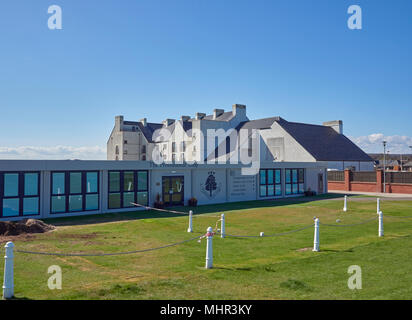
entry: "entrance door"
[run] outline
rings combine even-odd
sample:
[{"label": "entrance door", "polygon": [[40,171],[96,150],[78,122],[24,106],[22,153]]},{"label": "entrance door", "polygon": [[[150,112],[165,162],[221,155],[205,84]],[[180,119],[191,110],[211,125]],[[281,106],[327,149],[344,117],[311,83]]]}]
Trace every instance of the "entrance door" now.
[{"label": "entrance door", "polygon": [[165,206],[184,205],[184,177],[180,176],[163,176],[162,179],[162,185],[163,201]]},{"label": "entrance door", "polygon": [[320,194],[324,193],[324,186],[323,175],[324,174],[320,173],[318,175],[318,194]]}]

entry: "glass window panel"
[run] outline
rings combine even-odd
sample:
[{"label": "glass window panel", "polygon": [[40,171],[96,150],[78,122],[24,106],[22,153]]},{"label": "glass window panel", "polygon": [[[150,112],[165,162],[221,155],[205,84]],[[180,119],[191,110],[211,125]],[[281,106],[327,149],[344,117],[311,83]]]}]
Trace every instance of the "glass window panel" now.
[{"label": "glass window panel", "polygon": [[65,174],[63,173],[53,173],[52,179],[53,183],[52,189],[52,193],[56,195],[63,194],[65,193]]},{"label": "glass window panel", "polygon": [[70,175],[70,193],[73,194],[82,193],[82,173],[80,172],[71,172]]},{"label": "glass window panel", "polygon": [[293,171],[292,169],[292,178],[294,183],[297,182],[298,182],[298,172],[295,168]]},{"label": "glass window panel", "polygon": [[304,169],[299,169],[299,182],[302,183],[304,182]]},{"label": "glass window panel", "polygon": [[137,192],[137,203],[143,205],[148,205],[148,193],[146,192]]},{"label": "glass window panel", "polygon": [[280,170],[276,170],[275,173],[275,182],[276,184],[280,184],[281,182],[281,172]]},{"label": "glass window panel", "polygon": [[86,192],[89,193],[97,193],[98,191],[98,173],[96,172],[87,172],[86,175]]},{"label": "glass window panel", "polygon": [[298,184],[293,184],[292,194],[293,192],[293,194],[297,194],[298,192]]},{"label": "glass window panel", "polygon": [[52,211],[53,213],[64,212],[66,211],[66,197],[64,196],[53,196],[52,199]]},{"label": "glass window panel", "polygon": [[120,193],[111,193],[113,194],[109,194],[109,208],[111,209],[116,208],[120,208]]},{"label": "glass window panel", "polygon": [[19,174],[17,173],[8,173],[4,174],[4,195],[5,197],[9,197],[18,196],[19,190],[18,186]]},{"label": "glass window panel", "polygon": [[302,183],[300,184],[299,185],[299,193],[303,193],[304,191],[304,184]]},{"label": "glass window panel", "polygon": [[39,214],[39,198],[37,197],[32,197],[28,198],[24,198],[23,201],[23,215],[34,215]]},{"label": "glass window panel", "polygon": [[278,196],[282,195],[281,185],[279,184],[275,186],[275,195]]},{"label": "glass window panel", "polygon": [[126,192],[128,193],[123,193],[123,207],[133,207],[133,203],[132,205],[131,202],[134,202],[134,192]]},{"label": "glass window panel", "polygon": [[273,171],[275,170],[267,170],[267,184],[273,184]]},{"label": "glass window panel", "polygon": [[267,192],[265,184],[264,186],[260,186],[260,196],[263,197],[267,196]]},{"label": "glass window panel", "polygon": [[270,196],[274,196],[274,185],[268,185],[267,192],[269,193],[266,195]]},{"label": "glass window panel", "polygon": [[83,204],[83,196],[81,195],[72,195],[70,196],[69,197],[69,211],[82,211],[83,209],[82,202]]},{"label": "glass window panel", "polygon": [[119,192],[120,190],[120,172],[109,172],[109,191],[112,192]]},{"label": "glass window panel", "polygon": [[133,191],[134,189],[134,173],[132,172],[124,172],[124,185],[123,190],[126,191]]},{"label": "glass window panel", "polygon": [[286,171],[285,169],[285,175],[286,183],[290,183],[291,181],[291,170],[287,169]]},{"label": "glass window panel", "polygon": [[90,195],[86,195],[86,205],[85,209],[88,210],[98,210],[99,206],[99,198],[98,194],[88,194]]},{"label": "glass window panel", "polygon": [[25,173],[24,176],[24,195],[29,196],[39,195],[38,194],[38,173]]},{"label": "glass window panel", "polygon": [[146,191],[148,190],[147,179],[147,171],[139,171],[138,174],[138,190],[141,191]]},{"label": "glass window panel", "polygon": [[3,199],[3,217],[18,216],[19,214],[19,198],[15,198],[11,199]]},{"label": "glass window panel", "polygon": [[286,188],[285,192],[286,190],[286,195],[290,195],[292,191],[292,189],[291,184],[286,184]]},{"label": "glass window panel", "polygon": [[260,170],[260,184],[262,185],[266,184],[266,170]]}]

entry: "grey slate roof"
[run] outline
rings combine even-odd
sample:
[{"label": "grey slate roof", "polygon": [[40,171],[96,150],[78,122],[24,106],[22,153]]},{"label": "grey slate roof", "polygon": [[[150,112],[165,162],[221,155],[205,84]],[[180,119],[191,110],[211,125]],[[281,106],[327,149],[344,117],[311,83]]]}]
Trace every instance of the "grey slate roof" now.
[{"label": "grey slate roof", "polygon": [[[340,134],[330,127],[321,125],[317,125],[289,122],[280,117],[272,117],[256,120],[241,122],[236,128],[237,132],[241,129],[259,129],[261,130],[268,129],[276,122],[288,133],[308,152],[318,161],[372,161],[374,160],[349,139],[345,136]],[[225,152],[229,152],[228,147]]]},{"label": "grey slate roof", "polygon": [[282,119],[276,122],[287,132],[318,161],[373,161],[373,159],[349,139],[345,136],[337,132],[332,128],[327,126],[290,122]]},{"label": "grey slate roof", "polygon": [[213,115],[214,114],[205,116],[202,120],[212,120],[225,121],[229,121],[234,117],[232,111],[227,111],[229,112],[225,112],[219,116],[215,119],[213,119]]},{"label": "grey slate roof", "polygon": [[149,142],[153,142],[152,139],[153,132],[158,129],[162,128],[163,125],[162,124],[154,123],[147,123],[146,127],[140,122],[128,121],[124,121],[124,124],[127,125],[133,125],[139,128],[139,129],[143,134],[147,140]]},{"label": "grey slate roof", "polygon": [[192,135],[192,122],[188,121],[184,121],[178,120],[173,123],[167,127],[160,123],[147,123],[146,128],[141,122],[129,121],[124,121],[125,126],[126,125],[132,125],[138,127],[139,129],[143,134],[149,143],[150,142],[154,142],[152,139],[153,133],[157,130],[163,128],[169,130],[171,134],[172,134],[175,128],[176,122],[184,123],[182,125],[185,132],[190,136]]}]

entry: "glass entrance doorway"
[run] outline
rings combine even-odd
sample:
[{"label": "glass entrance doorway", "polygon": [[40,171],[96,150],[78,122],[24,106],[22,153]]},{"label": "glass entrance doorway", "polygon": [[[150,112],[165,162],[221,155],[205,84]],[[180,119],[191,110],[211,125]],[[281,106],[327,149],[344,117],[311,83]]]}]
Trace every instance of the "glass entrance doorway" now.
[{"label": "glass entrance doorway", "polygon": [[184,176],[163,176],[162,179],[162,187],[163,201],[165,206],[169,206],[184,205]]}]

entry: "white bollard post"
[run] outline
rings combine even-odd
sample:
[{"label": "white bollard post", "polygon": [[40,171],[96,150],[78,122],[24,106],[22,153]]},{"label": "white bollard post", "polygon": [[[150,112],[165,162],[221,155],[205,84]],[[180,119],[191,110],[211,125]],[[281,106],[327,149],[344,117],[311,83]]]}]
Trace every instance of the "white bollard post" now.
[{"label": "white bollard post", "polygon": [[208,227],[206,237],[207,237],[206,256],[206,264],[205,268],[207,269],[211,269],[213,265],[213,248],[212,244],[213,234],[213,229],[210,227]]},{"label": "white bollard post", "polygon": [[346,212],[347,210],[347,197],[345,194],[344,199],[344,206],[343,211]]},{"label": "white bollard post", "polygon": [[191,233],[192,231],[193,233],[192,222],[192,218],[193,212],[191,209],[189,212],[189,226],[187,230],[187,232]]},{"label": "white bollard post", "polygon": [[312,251],[317,252],[319,252],[319,219],[317,218],[315,219],[314,228],[314,246]]},{"label": "white bollard post", "polygon": [[260,232],[260,237],[264,237],[264,232]]},{"label": "white bollard post", "polygon": [[14,246],[13,242],[7,242],[5,246],[5,259],[4,272],[3,293],[3,299],[9,299],[13,297],[14,295],[14,270],[13,272],[14,266],[14,255],[13,250]]},{"label": "white bollard post", "polygon": [[221,238],[225,238],[225,215],[223,214],[221,214]]},{"label": "white bollard post", "polygon": [[384,236],[383,219],[383,215],[382,211],[379,211],[378,216],[379,214],[379,226],[378,233],[379,237],[383,237]]},{"label": "white bollard post", "polygon": [[380,198],[377,198],[377,213],[378,215],[381,210],[380,209]]}]

